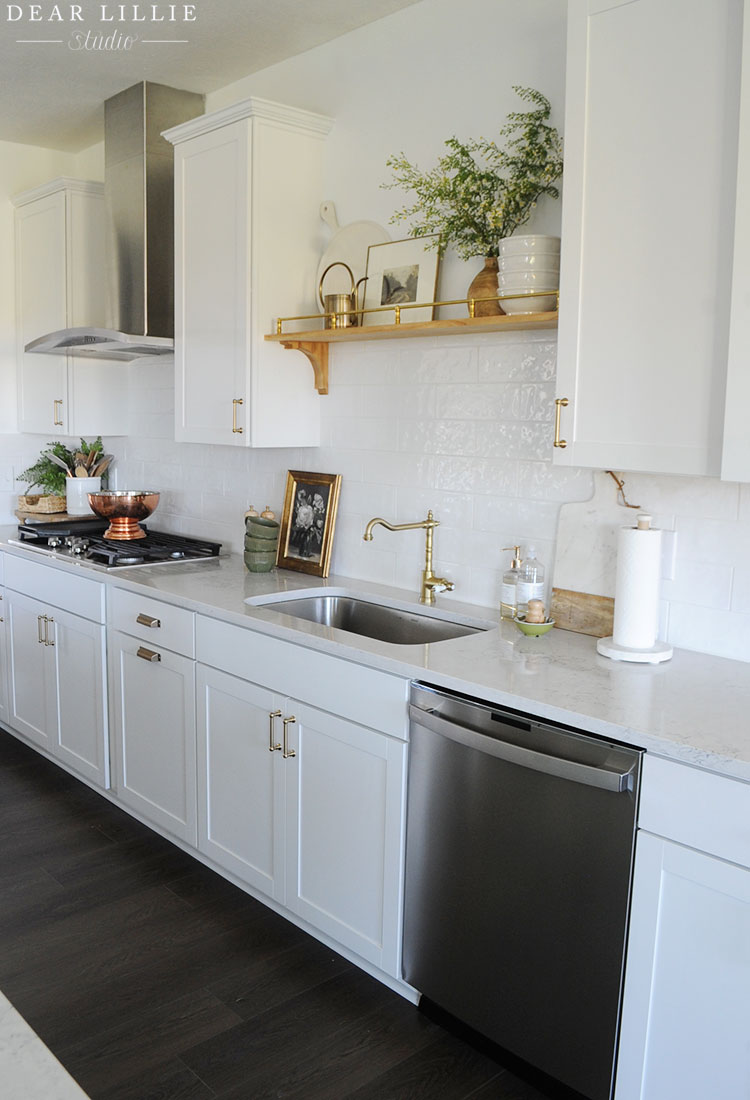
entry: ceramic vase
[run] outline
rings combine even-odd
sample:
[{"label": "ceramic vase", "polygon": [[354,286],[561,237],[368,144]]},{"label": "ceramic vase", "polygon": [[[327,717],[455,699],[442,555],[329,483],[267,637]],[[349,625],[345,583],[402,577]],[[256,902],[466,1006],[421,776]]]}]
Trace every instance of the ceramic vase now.
[{"label": "ceramic vase", "polygon": [[[484,265],[469,285],[467,296],[470,299],[490,298],[498,294],[498,260],[496,256],[487,256],[484,260]],[[479,317],[488,317],[501,315],[505,312],[497,301],[475,301],[474,316]]]},{"label": "ceramic vase", "polygon": [[87,494],[101,491],[101,477],[90,477],[86,478],[70,477],[66,479],[66,510],[69,515],[94,515],[93,510],[90,506]]}]

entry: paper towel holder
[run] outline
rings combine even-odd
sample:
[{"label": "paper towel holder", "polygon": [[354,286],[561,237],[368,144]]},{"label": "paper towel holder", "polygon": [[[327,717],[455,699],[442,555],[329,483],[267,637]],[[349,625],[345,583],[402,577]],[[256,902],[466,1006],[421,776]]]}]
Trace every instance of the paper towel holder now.
[{"label": "paper towel holder", "polygon": [[616,644],[612,636],[597,640],[597,652],[604,656],[614,660],[643,663],[660,663],[670,659],[673,655],[673,647],[665,643],[658,641],[649,649],[632,649]]},{"label": "paper towel holder", "polygon": [[[597,640],[597,652],[613,660],[641,663],[660,663],[670,659],[673,655],[673,647],[668,644],[657,640],[651,647],[633,648],[615,642],[614,637],[610,636]],[[643,531],[650,531],[652,516],[646,513],[642,513],[637,516],[636,530]]]}]

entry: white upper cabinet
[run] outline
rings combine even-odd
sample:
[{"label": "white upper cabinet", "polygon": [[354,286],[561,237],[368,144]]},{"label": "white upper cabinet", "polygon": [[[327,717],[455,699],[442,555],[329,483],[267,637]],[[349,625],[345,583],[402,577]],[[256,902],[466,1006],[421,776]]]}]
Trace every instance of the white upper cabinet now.
[{"label": "white upper cabinet", "polygon": [[176,440],[240,446],[311,446],[319,444],[319,401],[308,361],[264,340],[279,315],[310,314],[316,310],[316,272],[321,250],[319,209],[322,193],[323,142],[332,120],[256,98],[169,130],[165,135],[175,146],[175,298]]},{"label": "white upper cabinet", "polygon": [[560,436],[568,445],[554,449],[556,463],[690,475],[720,474],[731,300],[743,14],[744,0],[571,0],[569,7],[561,288],[557,397],[569,401],[561,411]]},{"label": "white upper cabinet", "polygon": [[722,466],[722,477],[727,480],[750,482],[750,432],[748,428],[748,411],[750,407],[750,10],[743,26],[743,73],[740,100],[737,190],[727,385]]},{"label": "white upper cabinet", "polygon": [[61,355],[26,353],[23,348],[30,341],[55,330],[105,323],[105,241],[103,184],[62,178],[14,197],[15,223],[18,400],[18,429],[26,432],[69,435],[127,434],[127,364]]}]

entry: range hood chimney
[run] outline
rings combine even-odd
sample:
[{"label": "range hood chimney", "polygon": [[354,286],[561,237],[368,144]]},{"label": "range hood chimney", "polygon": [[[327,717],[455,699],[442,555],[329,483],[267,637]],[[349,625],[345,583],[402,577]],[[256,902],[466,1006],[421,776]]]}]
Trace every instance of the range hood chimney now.
[{"label": "range hood chimney", "polygon": [[105,101],[105,199],[107,230],[108,317],[103,319],[106,326],[66,329],[37,338],[26,345],[25,351],[127,360],[173,352],[174,322],[173,148],[160,133],[204,113],[204,96],[143,81]]}]

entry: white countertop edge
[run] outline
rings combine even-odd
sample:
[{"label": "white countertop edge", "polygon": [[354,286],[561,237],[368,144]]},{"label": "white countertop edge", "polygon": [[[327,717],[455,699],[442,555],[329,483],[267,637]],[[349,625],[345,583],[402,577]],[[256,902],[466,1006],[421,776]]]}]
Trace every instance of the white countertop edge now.
[{"label": "white countertop edge", "polygon": [[[209,562],[161,565],[109,572],[94,570],[82,563],[61,560],[6,543],[16,529],[0,527],[0,546],[5,552],[158,599],[195,612],[407,679],[417,679],[626,743],[696,767],[750,782],[750,664],[676,648],[673,659],[658,666],[612,661],[596,653],[596,638],[555,630],[541,638],[525,638],[511,623],[501,622],[497,611],[442,596],[434,610],[420,606],[417,594],[354,578],[331,576],[327,580],[286,570],[254,575],[245,570],[241,555],[230,554]],[[318,589],[355,591],[383,603],[414,604],[415,610],[452,618],[496,622],[498,627],[485,633],[422,646],[394,646],[245,604],[243,600]]]}]

